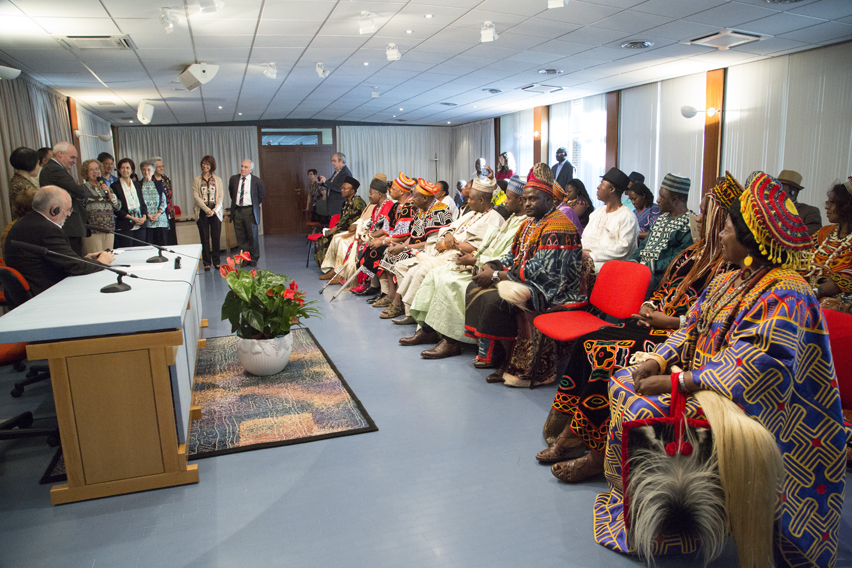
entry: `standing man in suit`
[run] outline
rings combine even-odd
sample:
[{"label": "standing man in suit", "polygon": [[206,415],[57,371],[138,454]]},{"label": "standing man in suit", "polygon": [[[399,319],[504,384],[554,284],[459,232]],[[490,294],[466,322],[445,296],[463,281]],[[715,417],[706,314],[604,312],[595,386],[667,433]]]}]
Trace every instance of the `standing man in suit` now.
[{"label": "standing man in suit", "polygon": [[[71,249],[68,237],[62,228],[73,213],[72,197],[63,189],[56,186],[42,186],[35,195],[32,210],[18,220],[9,231],[6,241],[6,262],[8,266],[17,270],[25,277],[33,294],[37,295],[68,276],[82,275],[100,271],[101,267],[75,259],[81,257]],[[14,245],[16,241],[43,247],[71,258],[65,258],[47,254],[41,254]],[[112,252],[102,251],[85,256],[89,259],[105,265],[111,264],[115,258]]]},{"label": "standing man in suit", "polygon": [[346,165],[346,157],[343,153],[337,152],[332,157],[332,164],[334,171],[331,177],[327,179],[324,175],[318,177],[319,184],[326,190],[326,197],[327,209],[330,215],[332,215],[341,210],[344,199],[341,192],[343,184],[347,177],[352,177],[352,173]]},{"label": "standing man in suit", "polygon": [[[39,174],[39,182],[42,187],[50,185],[58,186],[68,192],[72,201],[73,211],[64,224],[63,228],[71,246],[78,256],[82,256],[83,246],[82,240],[86,235],[85,225],[88,219],[86,204],[88,192],[85,186],[77,183],[71,175],[68,170],[76,166],[78,155],[76,148],[71,143],[62,141],[53,146],[53,156],[43,167]],[[106,186],[102,184],[102,188],[106,191]]]},{"label": "standing man in suit", "polygon": [[555,180],[559,183],[560,187],[565,188],[569,181],[574,178],[574,168],[570,161],[566,161],[567,153],[565,148],[561,147],[557,149],[556,154],[557,163],[551,166],[552,172]]},{"label": "standing man in suit", "polygon": [[236,239],[241,250],[250,252],[251,259],[250,266],[256,266],[260,256],[258,225],[260,218],[260,207],[265,195],[265,187],[263,181],[258,177],[252,174],[253,164],[252,160],[244,160],[241,164],[241,174],[230,177],[229,184],[229,192],[231,200],[231,217],[233,221]]}]

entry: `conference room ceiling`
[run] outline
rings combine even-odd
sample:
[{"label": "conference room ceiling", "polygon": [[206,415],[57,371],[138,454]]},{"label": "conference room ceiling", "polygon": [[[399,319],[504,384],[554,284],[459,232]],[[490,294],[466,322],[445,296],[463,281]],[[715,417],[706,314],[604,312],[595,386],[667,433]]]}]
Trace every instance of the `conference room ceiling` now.
[{"label": "conference room ceiling", "polygon": [[[589,95],[822,46],[852,39],[852,0],[805,0],[793,3],[770,3],[765,0],[569,0],[562,8],[548,9],[548,0],[417,0],[399,1],[303,0],[224,0],[216,12],[200,12],[198,0],[0,0],[0,61],[29,73],[115,125],[137,124],[136,107],[143,98],[155,106],[153,125],[294,119],[308,119],[398,124],[453,125]],[[71,50],[56,41],[57,36],[112,36],[129,35],[136,50]],[[772,36],[723,51],[685,42],[724,28]],[[179,73],[196,61],[220,65],[214,80],[190,92],[176,80]],[[172,33],[167,34],[158,19],[164,6],[180,15]],[[494,42],[480,43],[480,27],[492,20],[500,37]],[[373,13],[376,32],[359,34],[361,11]],[[521,89],[536,82],[563,89],[551,94],[530,93]],[[653,41],[653,47],[638,50],[621,47],[627,41]],[[398,46],[402,59],[388,62],[385,51],[390,42]],[[277,77],[271,80],[262,73],[270,61],[277,65]],[[323,80],[314,69],[320,61],[330,73]],[[562,70],[559,75],[540,75],[542,68]]]}]

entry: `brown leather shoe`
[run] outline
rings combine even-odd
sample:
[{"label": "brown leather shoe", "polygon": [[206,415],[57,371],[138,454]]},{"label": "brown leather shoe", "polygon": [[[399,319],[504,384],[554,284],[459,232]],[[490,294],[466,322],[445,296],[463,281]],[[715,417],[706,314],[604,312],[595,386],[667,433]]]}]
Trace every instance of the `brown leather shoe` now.
[{"label": "brown leather shoe", "polygon": [[603,461],[603,457],[593,451],[579,458],[569,461],[554,464],[551,468],[552,474],[558,479],[566,483],[578,483],[604,472]]},{"label": "brown leather shoe", "polygon": [[334,278],[337,274],[334,270],[330,270],[330,271],[320,276],[319,275],[319,280],[330,280]]},{"label": "brown leather shoe", "polygon": [[423,328],[418,328],[413,336],[399,339],[399,344],[405,346],[412,346],[426,344],[436,343],[438,340],[437,332],[434,331],[430,332],[426,332]]},{"label": "brown leather shoe", "polygon": [[503,383],[503,371],[498,369],[499,370],[491,374],[486,377],[486,383]]},{"label": "brown leather shoe", "polygon": [[432,349],[423,351],[420,356],[426,359],[441,359],[453,356],[461,355],[461,345],[457,342],[451,343],[445,339],[443,339]]}]

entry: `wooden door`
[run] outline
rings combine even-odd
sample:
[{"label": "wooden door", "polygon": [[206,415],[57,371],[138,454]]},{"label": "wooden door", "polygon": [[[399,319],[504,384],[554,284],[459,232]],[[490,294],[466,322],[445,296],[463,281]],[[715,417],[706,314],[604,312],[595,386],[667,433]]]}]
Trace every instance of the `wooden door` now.
[{"label": "wooden door", "polygon": [[309,220],[308,215],[303,212],[307,198],[307,189],[310,184],[307,174],[308,169],[316,169],[320,175],[329,176],[332,170],[331,159],[335,151],[333,145],[317,146],[264,146],[260,145],[260,156],[261,176],[267,189],[263,205],[263,229],[265,235],[308,233],[305,222]]}]

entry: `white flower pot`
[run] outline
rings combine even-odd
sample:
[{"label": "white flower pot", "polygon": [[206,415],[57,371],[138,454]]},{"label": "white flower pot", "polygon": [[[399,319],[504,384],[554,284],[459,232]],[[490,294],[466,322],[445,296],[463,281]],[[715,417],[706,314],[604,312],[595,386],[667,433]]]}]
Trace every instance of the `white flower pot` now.
[{"label": "white flower pot", "polygon": [[262,340],[244,339],[238,336],[236,344],[238,357],[246,371],[257,376],[267,376],[276,374],[282,371],[288,363],[292,352],[293,339],[292,334],[288,334],[272,339]]}]

